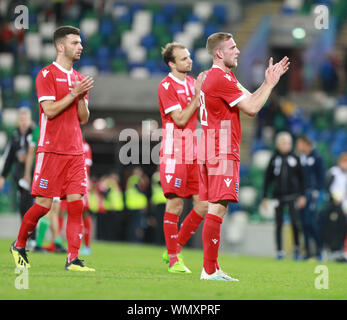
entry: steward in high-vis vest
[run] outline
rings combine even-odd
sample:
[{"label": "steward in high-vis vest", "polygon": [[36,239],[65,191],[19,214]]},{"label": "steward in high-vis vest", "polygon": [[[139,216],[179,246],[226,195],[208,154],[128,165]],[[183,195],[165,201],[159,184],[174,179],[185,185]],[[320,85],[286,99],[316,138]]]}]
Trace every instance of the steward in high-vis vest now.
[{"label": "steward in high-vis vest", "polygon": [[160,175],[159,171],[157,171],[152,175],[151,182],[152,191],[151,202],[154,205],[166,204],[166,199],[162,190],[162,188],[160,182]]},{"label": "steward in high-vis vest", "polygon": [[128,179],[126,184],[125,197],[125,202],[128,213],[126,216],[126,240],[129,241],[142,242],[144,237],[144,233],[146,217],[148,202],[147,196],[148,178],[140,167],[136,167],[133,171],[131,175]]},{"label": "steward in high-vis vest", "polygon": [[106,180],[105,182],[107,190],[106,193],[103,203],[106,210],[109,211],[115,211],[120,212],[124,210],[124,201],[122,189],[120,188],[118,175],[114,174],[111,174]]}]

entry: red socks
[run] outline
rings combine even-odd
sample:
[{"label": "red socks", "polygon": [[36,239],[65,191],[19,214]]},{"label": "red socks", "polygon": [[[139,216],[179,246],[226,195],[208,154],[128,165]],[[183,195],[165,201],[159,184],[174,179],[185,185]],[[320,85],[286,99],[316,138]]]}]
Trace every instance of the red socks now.
[{"label": "red socks", "polygon": [[223,219],[217,216],[207,213],[205,221],[203,228],[202,236],[204,257],[203,262],[204,268],[207,274],[213,274],[219,266],[217,261],[219,248],[220,238],[220,234],[221,226]]},{"label": "red socks", "polygon": [[195,232],[198,228],[203,220],[203,216],[202,218],[193,208],[190,213],[187,215],[182,224],[180,230],[178,234],[178,241],[177,239],[178,245],[178,249],[177,253],[181,253],[180,252],[182,248],[187,242]]},{"label": "red socks", "polygon": [[77,201],[67,202],[68,211],[68,215],[66,229],[66,234],[68,245],[68,262],[70,262],[76,258],[78,254],[83,236],[83,227],[82,214],[84,207],[82,200],[75,200]]},{"label": "red socks", "polygon": [[83,219],[84,229],[84,243],[86,247],[90,248],[91,231],[92,227],[92,220],[90,216],[88,216]]},{"label": "red socks", "polygon": [[170,267],[176,262],[178,261],[177,254],[177,248],[178,228],[177,224],[179,220],[179,216],[175,214],[167,212],[165,212],[164,217],[163,228],[166,245],[170,261]]},{"label": "red socks", "polygon": [[50,209],[48,208],[43,207],[39,205],[35,202],[34,204],[25,214],[22,221],[17,239],[15,246],[17,248],[25,248],[26,246],[26,242],[29,237],[34,230],[40,218],[46,214],[47,214]]}]

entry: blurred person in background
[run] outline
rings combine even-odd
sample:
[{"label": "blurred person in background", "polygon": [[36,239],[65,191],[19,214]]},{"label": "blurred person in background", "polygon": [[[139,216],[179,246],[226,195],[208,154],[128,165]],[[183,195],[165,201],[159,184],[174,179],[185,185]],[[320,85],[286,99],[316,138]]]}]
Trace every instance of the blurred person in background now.
[{"label": "blurred person in background", "polygon": [[147,210],[148,204],[147,193],[147,189],[149,185],[149,180],[147,175],[145,175],[141,167],[135,167],[132,172],[126,183],[125,196],[125,204],[127,211],[125,214],[126,241],[135,242],[142,242],[144,238],[144,233]]},{"label": "blurred person in background", "polygon": [[[22,220],[27,210],[32,206],[33,202],[30,192],[30,188],[31,180],[25,176],[25,166],[28,156],[29,148],[32,144],[33,125],[32,120],[31,111],[28,107],[23,107],[18,110],[18,121],[17,119],[18,126],[10,138],[3,155],[3,165],[0,176],[0,191],[4,189],[5,180],[14,166],[13,174],[13,178],[17,188],[18,199],[17,202],[19,206],[19,210]],[[34,230],[30,238],[31,239],[28,244],[28,249],[33,250],[36,245],[35,239],[36,233]]]},{"label": "blurred person in background", "polygon": [[[184,264],[181,249],[191,237],[200,225],[207,211],[207,202],[198,200],[199,184],[197,158],[196,160],[197,142],[195,133],[197,126],[197,109],[199,105],[199,95],[202,82],[202,73],[196,80],[187,74],[192,70],[192,61],[189,50],[181,44],[174,42],[166,45],[162,50],[162,56],[164,61],[169,67],[171,71],[160,83],[158,87],[158,96],[163,132],[160,153],[160,179],[163,192],[167,200],[163,220],[163,228],[166,246],[167,250],[163,253],[163,260],[169,264],[168,271],[172,273],[192,273]],[[178,222],[183,209],[185,199],[193,198],[193,208],[185,218],[178,233]],[[188,133],[187,137],[183,139],[183,131]]]},{"label": "blurred person in background", "polygon": [[300,258],[299,243],[299,210],[304,208],[306,204],[305,192],[306,188],[304,171],[301,165],[299,157],[295,155],[292,149],[293,142],[290,133],[286,132],[279,132],[276,137],[276,150],[274,154],[271,158],[265,173],[264,182],[263,199],[262,204],[266,209],[270,188],[272,189],[272,198],[277,200],[275,219],[276,226],[275,231],[275,236],[277,252],[277,259],[280,260],[286,255],[282,249],[282,229],[283,223],[284,207],[288,207],[289,211],[293,234],[294,242],[294,251],[293,256],[296,261]]},{"label": "blurred person in background", "polygon": [[92,193],[90,200],[93,200],[93,204],[99,203],[99,213],[105,213],[113,215],[113,219],[112,234],[114,234],[116,240],[124,240],[125,238],[124,221],[126,220],[127,216],[123,209],[125,209],[124,194],[120,182],[120,176],[116,173],[112,173],[102,177],[94,190],[94,194],[92,199]]},{"label": "blurred person in background", "polygon": [[339,157],[337,165],[329,169],[327,173],[327,185],[329,196],[329,202],[322,216],[320,223],[325,244],[332,252],[332,258],[339,262],[347,262],[347,236],[346,238],[347,230],[347,152],[343,152]]},{"label": "blurred person in background", "polygon": [[313,142],[306,136],[299,136],[296,141],[296,151],[299,153],[300,161],[305,173],[306,189],[305,194],[306,200],[306,204],[304,208],[300,210],[300,216],[304,239],[306,253],[305,254],[304,259],[308,259],[313,256],[310,247],[310,239],[312,238],[315,243],[315,247],[316,251],[314,256],[319,260],[321,260],[322,241],[319,230],[318,219],[318,208],[324,197],[325,181],[325,171],[322,157],[319,154],[313,147]]}]

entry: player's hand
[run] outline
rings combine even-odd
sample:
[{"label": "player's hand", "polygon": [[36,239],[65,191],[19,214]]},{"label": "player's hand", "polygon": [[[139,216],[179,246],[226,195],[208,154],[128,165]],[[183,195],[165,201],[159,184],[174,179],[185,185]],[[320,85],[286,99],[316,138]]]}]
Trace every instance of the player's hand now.
[{"label": "player's hand", "polygon": [[276,64],[277,65],[279,65],[280,75],[281,76],[288,71],[289,67],[290,64],[289,59],[286,55],[281,61]]},{"label": "player's hand", "polygon": [[269,65],[265,72],[265,83],[271,86],[272,88],[275,87],[278,82],[280,78],[289,68],[289,59],[286,57],[284,58],[279,62],[274,65],[273,64],[273,60],[272,56],[269,60]]},{"label": "player's hand", "polygon": [[201,72],[198,76],[196,80],[194,85],[195,89],[195,93],[196,95],[200,93],[201,87],[205,78],[205,72]]},{"label": "player's hand", "polygon": [[79,81],[77,75],[75,77],[75,81],[73,84],[72,94],[81,98],[85,96],[89,90],[93,88],[94,79],[92,77],[88,76],[87,76],[81,80],[83,81]]}]

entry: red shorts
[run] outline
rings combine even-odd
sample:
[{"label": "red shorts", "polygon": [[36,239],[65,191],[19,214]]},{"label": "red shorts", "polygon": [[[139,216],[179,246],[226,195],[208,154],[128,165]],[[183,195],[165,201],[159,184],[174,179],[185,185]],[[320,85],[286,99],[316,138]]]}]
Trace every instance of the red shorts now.
[{"label": "red shorts", "polygon": [[38,153],[36,157],[36,162],[32,185],[31,193],[33,197],[39,196],[51,198],[56,197],[64,198],[69,194],[85,194],[87,185],[87,175],[85,165],[84,154],[78,155],[65,155],[50,153]]},{"label": "red shorts", "polygon": [[185,198],[189,198],[193,195],[197,195],[199,192],[199,175],[197,162],[196,160],[191,164],[177,164],[175,159],[165,159],[161,158],[160,165],[160,179],[163,192],[166,197],[170,194],[175,194],[180,197]]},{"label": "red shorts", "polygon": [[239,184],[239,161],[228,159],[217,159],[213,160],[209,160],[202,164],[199,163],[199,173],[200,177],[199,200],[203,201],[216,202],[220,200],[228,200],[232,202],[238,202]]}]

